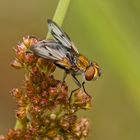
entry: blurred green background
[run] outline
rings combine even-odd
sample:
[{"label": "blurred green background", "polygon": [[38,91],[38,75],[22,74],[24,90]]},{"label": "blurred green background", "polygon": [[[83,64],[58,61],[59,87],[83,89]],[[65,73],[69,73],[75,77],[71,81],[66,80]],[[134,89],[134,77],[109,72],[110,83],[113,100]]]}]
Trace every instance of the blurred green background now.
[{"label": "blurred green background", "polygon": [[[98,80],[86,84],[87,91],[94,97],[93,108],[89,111],[83,111],[81,115],[89,118],[91,122],[91,130],[88,140],[139,140],[140,138],[140,1],[138,0],[83,0],[71,0],[70,6],[64,21],[63,27],[72,39],[80,52],[84,54],[92,60],[96,60],[102,68],[103,72],[102,77]],[[9,91],[14,87],[18,87],[22,86],[24,75],[24,71],[12,69],[9,65],[14,57],[14,53],[13,49],[18,42],[22,41],[22,37],[28,35],[34,35],[43,39],[46,37],[47,29],[47,18],[52,18],[58,2],[58,0],[26,0],[22,1],[16,0],[12,1],[6,0],[0,0],[0,40],[1,44],[0,51],[0,134],[5,134],[9,128],[13,128],[15,121],[14,115],[15,113],[15,100],[10,96]],[[69,77],[67,82],[70,83],[72,77]],[[63,72],[59,70],[61,77]],[[70,86],[73,88],[74,84]]]}]

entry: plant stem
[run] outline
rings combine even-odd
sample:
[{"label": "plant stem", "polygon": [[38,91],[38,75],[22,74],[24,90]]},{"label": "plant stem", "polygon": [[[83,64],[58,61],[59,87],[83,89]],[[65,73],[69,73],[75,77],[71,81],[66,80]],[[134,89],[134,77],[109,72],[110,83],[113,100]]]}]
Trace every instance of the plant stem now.
[{"label": "plant stem", "polygon": [[16,120],[15,129],[14,127],[15,131],[17,129],[22,129],[23,127],[23,125],[21,121],[20,120]]},{"label": "plant stem", "polygon": [[[70,3],[70,0],[59,0],[59,2],[56,9],[53,19],[53,21],[54,21],[60,26],[61,26],[65,17],[68,7]],[[48,39],[52,38],[51,37],[50,33],[48,33],[46,38]]]}]

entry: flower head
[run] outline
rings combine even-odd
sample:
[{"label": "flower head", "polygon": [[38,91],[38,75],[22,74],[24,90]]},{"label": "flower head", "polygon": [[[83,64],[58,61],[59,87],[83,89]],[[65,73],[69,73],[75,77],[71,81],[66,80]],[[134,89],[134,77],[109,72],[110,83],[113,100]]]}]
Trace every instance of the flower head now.
[{"label": "flower head", "polygon": [[30,50],[31,47],[39,41],[39,39],[31,36],[26,36],[28,37],[23,37],[23,42],[19,43],[15,48],[16,58],[11,64],[14,68],[18,69],[22,68],[26,69],[24,84],[21,89],[15,88],[12,89],[11,94],[16,100],[17,104],[16,118],[18,119],[22,126],[22,128],[16,129],[10,129],[6,137],[0,136],[0,140],[13,140],[11,139],[17,140],[21,139],[30,140],[36,139],[51,140],[49,139],[58,140],[62,140],[66,139],[73,140],[79,140],[82,138],[87,136],[89,131],[89,121],[85,118],[80,119],[76,113],[78,111],[81,109],[90,109],[91,105],[92,98],[86,93],[81,89],[77,90],[73,95],[71,100],[69,99],[70,95],[68,88],[68,85],[64,82],[60,80],[55,79],[52,73],[55,71],[55,65],[50,61],[46,59],[40,58],[33,54]]}]

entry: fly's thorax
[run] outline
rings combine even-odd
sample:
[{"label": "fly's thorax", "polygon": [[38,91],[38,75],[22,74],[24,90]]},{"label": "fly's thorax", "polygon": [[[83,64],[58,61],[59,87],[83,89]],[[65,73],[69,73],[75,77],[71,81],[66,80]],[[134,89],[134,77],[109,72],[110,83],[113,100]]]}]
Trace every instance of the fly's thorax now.
[{"label": "fly's thorax", "polygon": [[101,77],[101,70],[98,64],[94,62],[91,62],[89,66],[86,68],[85,73],[85,78],[87,81],[96,80],[100,75]]},{"label": "fly's thorax", "polygon": [[80,71],[85,72],[87,67],[90,65],[90,61],[86,58],[88,57],[83,56],[85,55],[79,54],[78,58],[77,56],[76,65],[77,67]]}]

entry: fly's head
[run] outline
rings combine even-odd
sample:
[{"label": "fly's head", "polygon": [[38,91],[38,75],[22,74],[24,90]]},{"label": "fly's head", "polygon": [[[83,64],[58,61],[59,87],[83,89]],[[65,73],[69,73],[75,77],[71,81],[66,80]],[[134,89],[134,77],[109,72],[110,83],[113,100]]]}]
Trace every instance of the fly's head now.
[{"label": "fly's head", "polygon": [[98,64],[94,62],[90,63],[90,64],[86,69],[85,74],[85,78],[87,81],[96,80],[100,75],[101,77],[101,70]]}]

